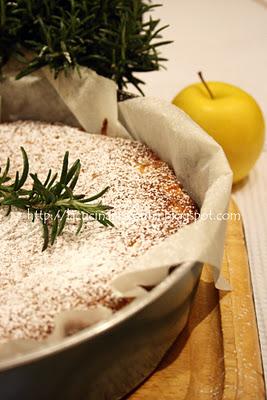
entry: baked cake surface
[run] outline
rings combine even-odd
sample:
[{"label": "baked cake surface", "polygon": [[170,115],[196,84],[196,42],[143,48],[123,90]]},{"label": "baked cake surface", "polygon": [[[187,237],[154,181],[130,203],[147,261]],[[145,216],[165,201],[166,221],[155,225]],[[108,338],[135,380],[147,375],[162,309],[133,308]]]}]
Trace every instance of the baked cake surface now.
[{"label": "baked cake surface", "polygon": [[[124,300],[117,297],[110,289],[110,280],[123,271],[130,270],[133,259],[175,232],[185,224],[193,222],[196,218],[197,206],[181,186],[171,169],[143,144],[130,140],[87,134],[77,129],[65,126],[26,121],[0,125],[0,166],[4,166],[8,156],[11,162],[11,176],[22,169],[20,146],[24,147],[29,157],[30,171],[38,174],[39,179],[44,180],[50,167],[55,173],[60,171],[64,154],[68,149],[71,163],[80,158],[82,166],[80,177],[75,192],[91,195],[110,185],[109,191],[100,199],[105,203],[114,207],[109,213],[109,219],[115,224],[114,228],[107,228],[92,220],[87,220],[79,235],[74,235],[80,220],[74,216],[69,218],[62,236],[58,237],[54,245],[42,252],[42,227],[37,218],[34,223],[26,212],[15,209],[7,216],[5,207],[0,207],[0,224],[1,228],[0,245],[0,343],[13,339],[29,338],[39,340],[45,338],[53,329],[55,315],[62,311],[73,309],[85,310],[89,307],[101,304],[113,310],[117,310],[125,304]],[[30,177],[27,182],[31,187]]]}]

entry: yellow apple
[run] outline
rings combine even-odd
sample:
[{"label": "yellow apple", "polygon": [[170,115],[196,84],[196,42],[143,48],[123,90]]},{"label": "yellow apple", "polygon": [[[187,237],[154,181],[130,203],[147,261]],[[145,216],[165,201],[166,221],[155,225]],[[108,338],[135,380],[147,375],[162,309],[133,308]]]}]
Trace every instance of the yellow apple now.
[{"label": "yellow apple", "polygon": [[249,94],[237,87],[232,85],[220,82],[205,82],[201,83],[197,83],[189,86],[184,89],[173,99],[173,103],[183,110],[220,144],[223,148],[234,174],[234,182],[237,182],[246,177],[260,155],[264,142],[264,121],[262,113],[257,103]]}]

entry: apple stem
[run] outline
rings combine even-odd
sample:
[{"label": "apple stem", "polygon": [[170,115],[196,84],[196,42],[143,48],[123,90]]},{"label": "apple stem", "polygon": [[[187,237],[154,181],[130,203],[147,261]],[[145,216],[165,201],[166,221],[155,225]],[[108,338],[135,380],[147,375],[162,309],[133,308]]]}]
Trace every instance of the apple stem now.
[{"label": "apple stem", "polygon": [[203,84],[207,90],[212,100],[213,99],[214,99],[213,93],[211,91],[207,83],[204,79],[202,73],[203,72],[198,72],[198,75]]}]

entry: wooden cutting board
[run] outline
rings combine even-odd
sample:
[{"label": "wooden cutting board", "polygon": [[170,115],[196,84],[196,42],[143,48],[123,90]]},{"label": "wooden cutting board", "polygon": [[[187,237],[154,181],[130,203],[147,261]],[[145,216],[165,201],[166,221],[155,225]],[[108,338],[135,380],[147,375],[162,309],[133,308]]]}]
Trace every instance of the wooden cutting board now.
[{"label": "wooden cutting board", "polygon": [[[265,400],[265,391],[261,357],[250,276],[246,247],[244,237],[242,221],[240,216],[240,220],[231,219],[228,224],[223,265],[223,273],[234,289],[230,292],[219,291],[214,288],[210,266],[205,265],[187,326],[177,340],[152,376],[127,398],[131,400]],[[241,215],[236,205],[232,200],[229,211]]]}]

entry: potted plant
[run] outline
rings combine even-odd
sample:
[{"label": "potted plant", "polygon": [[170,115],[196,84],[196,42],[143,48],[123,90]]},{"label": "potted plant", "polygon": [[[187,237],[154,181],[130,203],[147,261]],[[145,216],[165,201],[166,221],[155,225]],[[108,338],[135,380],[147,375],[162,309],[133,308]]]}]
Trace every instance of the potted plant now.
[{"label": "potted plant", "polygon": [[164,59],[159,52],[159,47],[170,42],[161,40],[161,33],[167,26],[160,26],[160,20],[152,17],[151,12],[159,6],[144,0],[85,0],[81,1],[71,0],[64,1],[60,0],[20,0],[9,2],[4,0],[0,2],[0,70],[10,59],[16,59],[22,63],[17,80],[45,66],[49,66],[56,78],[61,71],[66,72],[71,69],[79,69],[79,66],[84,66],[94,70],[99,74],[115,81],[120,89],[125,89],[128,84],[132,84],[143,94],[141,86],[145,83],[135,75],[138,73],[159,70]]}]

